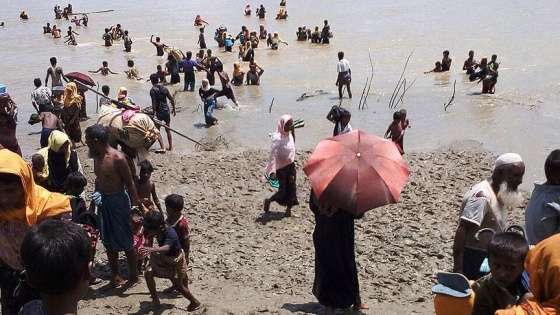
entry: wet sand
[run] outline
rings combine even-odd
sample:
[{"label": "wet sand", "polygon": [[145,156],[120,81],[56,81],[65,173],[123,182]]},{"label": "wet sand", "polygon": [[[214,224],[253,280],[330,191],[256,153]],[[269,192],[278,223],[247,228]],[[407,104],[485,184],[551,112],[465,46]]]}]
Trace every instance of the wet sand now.
[{"label": "wet sand", "polygon": [[[284,218],[283,208],[273,203],[269,214],[263,214],[263,200],[274,192],[261,178],[268,151],[237,148],[187,154],[168,153],[164,155],[149,155],[155,169],[152,178],[162,203],[166,195],[177,192],[185,197],[185,213],[191,229],[191,249],[189,269],[190,289],[204,305],[195,314],[320,314],[324,311],[311,292],[314,275],[314,250],[312,240],[314,217],[308,206],[309,184],[301,169],[311,151],[299,150],[296,161],[298,168],[298,195],[301,205],[292,209],[294,217]],[[372,210],[362,219],[356,221],[356,253],[362,300],[368,302],[371,308],[363,314],[433,314],[431,287],[435,284],[436,271],[452,269],[452,244],[462,194],[473,184],[490,174],[495,154],[484,150],[478,143],[465,142],[430,152],[412,152],[405,156],[411,175],[399,203]],[[151,309],[151,301],[145,282],[125,291],[121,289],[106,289],[110,273],[102,247],[99,242],[93,273],[104,281],[94,286],[84,301],[80,302],[80,314],[185,314],[188,301],[177,293],[160,295],[162,306],[158,309]],[[92,161],[86,158],[86,148],[78,148],[88,180],[93,182]],[[510,216],[510,222],[522,222],[523,209],[517,209]],[[168,280],[157,280],[159,292],[171,285]],[[121,259],[122,266],[126,269],[125,259]]]}]

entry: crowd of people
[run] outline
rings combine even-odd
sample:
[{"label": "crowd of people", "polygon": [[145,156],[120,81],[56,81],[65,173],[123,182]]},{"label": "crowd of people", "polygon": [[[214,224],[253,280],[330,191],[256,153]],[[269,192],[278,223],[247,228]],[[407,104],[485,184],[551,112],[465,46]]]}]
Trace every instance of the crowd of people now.
[{"label": "crowd of people", "polygon": [[[181,195],[169,194],[162,206],[150,177],[154,170],[148,159],[138,163],[139,172],[123,144],[119,150],[111,145],[107,128],[99,124],[88,126],[83,137],[80,121],[87,118],[83,86],[67,78],[53,56],[43,85],[40,78],[35,78],[31,101],[37,113],[30,118],[29,123],[42,123],[40,150],[27,161],[23,159],[16,136],[17,106],[6,92],[0,95],[0,280],[3,314],[28,314],[39,311],[47,313],[77,313],[77,302],[84,297],[89,285],[96,282],[91,270],[98,238],[103,242],[111,271],[111,285],[116,287],[136,285],[143,273],[154,306],[160,303],[154,277],[171,279],[173,288],[189,301],[188,311],[196,310],[201,304],[188,287],[187,265],[189,261],[190,245],[188,220],[181,214],[184,204]],[[497,158],[489,177],[472,186],[463,198],[453,246],[453,272],[476,282],[472,287],[476,294],[471,314],[532,314],[536,312],[560,312],[560,304],[556,303],[560,288],[556,280],[560,259],[556,250],[560,188],[560,150],[553,150],[545,161],[544,169],[547,181],[536,185],[526,210],[526,229],[523,236],[507,228],[507,212],[522,203],[519,188],[525,172],[524,160],[516,153],[506,153]],[[176,113],[175,101],[165,85],[169,74],[171,84],[180,83],[180,72],[184,72],[183,91],[194,92],[196,84],[195,70],[205,71],[207,75],[198,91],[204,106],[205,124],[209,126],[219,123],[214,114],[217,97],[225,96],[238,104],[231,85],[258,84],[264,71],[255,61],[255,52],[260,40],[267,39],[267,46],[276,50],[283,41],[277,33],[268,33],[261,24],[260,34],[243,27],[235,39],[220,26],[215,39],[227,52],[239,39],[240,49],[231,80],[222,61],[206,48],[203,26],[199,35],[200,51],[194,58],[190,50],[180,59],[168,51],[168,63],[149,76],[153,118],[168,127]],[[368,305],[360,297],[354,246],[354,220],[361,218],[322,202],[311,191],[309,206],[315,216],[314,244],[316,255],[315,279],[312,291],[329,314],[339,308],[368,309]],[[285,207],[285,217],[292,217],[292,208],[298,205],[295,133],[298,123],[289,115],[282,115],[279,120],[264,173],[269,182],[279,189],[264,201],[264,213],[269,212],[273,202]],[[462,67],[471,80],[479,79],[483,84],[483,93],[493,93],[499,65],[495,54],[488,63],[486,56],[477,63],[471,50]],[[404,155],[404,132],[411,127],[405,108],[395,112],[384,137],[392,140]],[[88,184],[75,148],[79,145],[87,146],[89,157],[93,159],[96,179],[88,207],[83,191]],[[350,64],[341,50],[338,54],[336,87],[342,100],[345,90],[352,99]],[[334,124],[333,137],[353,131],[350,111],[335,105],[326,117]],[[332,35],[327,19],[321,32],[300,27],[296,33],[298,40],[327,44]],[[102,39],[107,47],[112,46],[113,39],[122,38],[129,53],[133,44],[126,30],[118,25],[106,29]],[[132,106],[137,105],[122,87],[112,100],[109,87],[104,85],[101,104],[111,106],[116,102]],[[447,50],[431,72],[449,71],[452,61]],[[130,273],[128,281],[124,281],[118,260],[120,251],[125,253]],[[163,56],[169,47],[153,36],[150,40],[159,56]],[[127,74],[130,78],[143,79],[130,59]],[[105,60],[95,73],[115,74]],[[55,14],[67,17],[73,13],[70,4],[61,14],[55,6]],[[173,150],[171,131],[166,127],[168,150]],[[198,15],[193,24],[198,27],[209,24]],[[47,23],[43,32],[54,34],[56,27]],[[266,9],[261,5],[256,11],[260,19],[265,17]],[[75,32],[69,26],[68,41],[75,43]],[[287,17],[284,0],[278,18]],[[249,72],[243,72],[240,62],[249,62]],[[217,74],[222,89],[214,88]],[[244,11],[251,14],[249,4]],[[166,151],[160,137],[161,150]],[[490,228],[495,234],[485,233]]]}]

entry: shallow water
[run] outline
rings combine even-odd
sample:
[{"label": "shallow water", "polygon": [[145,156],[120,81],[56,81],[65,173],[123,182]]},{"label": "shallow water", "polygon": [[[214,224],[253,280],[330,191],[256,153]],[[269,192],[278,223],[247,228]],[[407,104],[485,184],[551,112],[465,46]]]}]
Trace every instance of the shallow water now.
[{"label": "shallow water", "polygon": [[[53,4],[28,0],[14,1],[1,0],[3,10],[0,19],[7,23],[0,31],[2,65],[0,83],[6,84],[12,97],[20,106],[19,136],[25,154],[34,153],[39,136],[27,136],[27,132],[40,130],[39,126],[25,124],[32,109],[29,98],[35,76],[44,80],[50,57],[56,56],[65,72],[97,70],[106,59],[111,69],[122,73],[105,77],[98,74],[90,75],[101,85],[109,85],[114,95],[119,86],[127,86],[130,95],[143,107],[150,104],[149,83],[129,80],[122,74],[128,59],[133,59],[145,78],[166,60],[155,55],[155,49],[149,42],[150,35],[160,36],[165,44],[197,52],[198,29],[191,24],[198,13],[210,23],[205,32],[208,48],[218,51],[217,43],[212,39],[215,28],[224,22],[234,36],[244,24],[251,30],[264,23],[268,31],[277,31],[290,44],[275,51],[267,50],[262,42],[254,57],[265,71],[260,86],[233,87],[242,106],[240,111],[224,110],[215,113],[221,124],[209,129],[200,127],[204,116],[195,110],[201,102],[196,93],[179,93],[178,100],[182,109],[171,125],[195,139],[222,135],[236,145],[251,147],[269,146],[268,133],[275,130],[277,118],[284,112],[306,120],[306,127],[297,131],[298,146],[311,149],[322,138],[330,136],[333,125],[324,118],[330,107],[338,103],[335,84],[337,51],[344,50],[353,71],[353,100],[344,99],[341,104],[352,111],[352,126],[381,136],[390,122],[393,110],[388,104],[407,57],[413,51],[404,76],[409,84],[416,80],[396,109],[407,108],[412,127],[405,136],[405,150],[432,149],[459,139],[472,139],[499,153],[509,151],[519,152],[527,162],[527,175],[523,187],[531,188],[531,181],[543,179],[542,163],[551,149],[559,147],[555,129],[558,123],[558,98],[560,60],[555,56],[560,43],[559,21],[552,12],[558,12],[560,5],[557,1],[547,0],[538,3],[502,1],[472,1],[467,7],[463,1],[452,0],[444,3],[431,1],[376,1],[362,0],[333,2],[288,0],[287,9],[290,16],[286,21],[274,20],[279,1],[262,1],[268,11],[265,21],[242,15],[246,0],[215,1],[166,1],[157,6],[152,2],[76,1],[72,2],[75,13],[113,9],[110,13],[90,14],[89,27],[76,27],[78,47],[71,47],[42,34],[42,27],[47,21],[62,28],[64,35],[70,22],[53,19]],[[500,75],[495,95],[480,96],[481,85],[469,82],[461,70],[463,61],[472,48],[477,59],[496,53],[500,62]],[[334,35],[329,46],[295,41],[297,26],[321,26],[324,19],[328,19]],[[124,53],[121,41],[110,48],[103,47],[101,37],[104,28],[117,23],[128,29],[134,42],[132,53]],[[444,49],[450,50],[453,61],[451,72],[442,74],[422,74],[433,67]],[[368,52],[373,60],[374,74],[366,109],[358,111],[358,105],[366,79],[371,75]],[[237,54],[217,52],[230,74]],[[181,152],[194,150],[192,143],[175,136],[176,145]],[[294,101],[304,93],[317,90],[331,92],[298,102]],[[89,113],[93,114],[96,96],[86,92]],[[456,98],[446,112],[443,105],[451,97],[456,80]],[[30,20],[20,22],[18,15],[24,8]],[[272,113],[267,112],[273,98]],[[197,86],[204,74],[198,74]],[[253,10],[261,3],[251,3]]]}]

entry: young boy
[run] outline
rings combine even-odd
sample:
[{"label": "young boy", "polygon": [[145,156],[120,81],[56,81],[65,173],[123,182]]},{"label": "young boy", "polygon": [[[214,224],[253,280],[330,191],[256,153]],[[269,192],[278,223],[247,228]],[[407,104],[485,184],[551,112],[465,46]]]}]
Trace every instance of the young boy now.
[{"label": "young boy", "polygon": [[438,62],[435,62],[435,66],[432,70],[428,71],[425,71],[424,74],[435,72],[436,73],[443,72],[442,67],[442,65],[440,61],[436,61]]},{"label": "young boy", "polygon": [[401,116],[400,120],[401,126],[403,132],[402,136],[399,141],[399,144],[403,151],[404,151],[404,135],[406,131],[406,129],[411,127],[410,124],[410,123],[407,117],[407,111],[406,109],[402,109],[398,112],[400,112]]},{"label": "young boy", "polygon": [[183,279],[186,274],[186,266],[185,257],[175,230],[166,224],[162,214],[156,211],[150,211],[144,215],[143,224],[145,231],[149,238],[156,238],[159,247],[145,247],[138,249],[141,255],[150,255],[150,264],[145,273],[145,279],[153,301],[154,306],[160,306],[160,301],[157,294],[156,282],[153,277],[164,278],[168,278],[173,282],[173,286],[186,298],[190,301],[186,311],[192,312],[200,306],[200,302],[194,297],[188,288],[184,286]]},{"label": "young boy", "polygon": [[31,164],[30,164],[34,180],[36,184],[46,188],[47,186],[48,188],[48,178],[45,177],[42,173],[45,166],[45,160],[43,155],[39,153],[37,153],[32,156],[31,160]]},{"label": "young boy", "polygon": [[[87,180],[84,175],[76,171],[68,175],[66,183],[66,195],[70,195],[70,203],[72,211],[72,221],[81,226],[84,231],[86,231],[89,237],[91,246],[91,259],[93,262],[95,256],[96,246],[99,236],[99,231],[98,218],[94,211],[89,211],[84,200],[81,196],[87,183]],[[92,278],[90,282],[94,283],[96,279]]]},{"label": "young boy", "polygon": [[28,122],[29,124],[33,125],[40,122],[42,123],[42,128],[40,140],[40,144],[41,148],[47,147],[48,143],[48,139],[52,131],[56,130],[63,131],[63,125],[61,120],[53,113],[49,110],[38,113],[40,114],[32,114]]},{"label": "young boy", "polygon": [[489,265],[491,273],[477,280],[473,287],[476,294],[472,314],[481,315],[493,315],[496,310],[503,309],[521,303],[523,298],[527,298],[530,295],[524,295],[529,292],[528,283],[528,276],[524,272],[524,262],[529,249],[529,245],[523,236],[514,232],[505,232],[496,234],[492,237],[487,250]]},{"label": "young boy", "polygon": [[123,72],[128,76],[126,77],[133,79],[142,80],[142,78],[139,73],[138,69],[135,67],[134,62],[133,60],[128,60],[127,64],[129,68]]},{"label": "young boy", "polygon": [[109,97],[110,91],[110,87],[106,85],[102,85],[102,90],[104,97],[101,97],[99,101],[99,107],[103,105],[111,106],[111,98]]},{"label": "young boy", "polygon": [[402,137],[404,133],[401,124],[401,115],[400,111],[396,111],[393,115],[393,119],[392,123],[388,126],[388,128],[384,136],[386,139],[391,138],[392,141],[396,143],[398,148],[402,155],[404,153],[401,146],[400,147],[399,141]]},{"label": "young boy", "polygon": [[107,61],[103,61],[102,63],[102,67],[95,71],[91,70],[88,72],[93,73],[97,73],[101,72],[102,75],[105,76],[109,74],[109,73],[113,74],[117,74],[117,73],[110,70],[108,66],[108,62]]},{"label": "young boy", "polygon": [[40,292],[43,300],[35,300],[24,305],[19,314],[23,315],[40,314],[77,314],[77,303],[84,297],[88,290],[92,264],[90,252],[91,248],[88,236],[79,226],[71,222],[63,220],[45,220],[28,231],[21,245],[21,256],[25,271],[26,282],[32,287],[37,288]]},{"label": "young boy", "polygon": [[198,42],[199,46],[200,44],[200,49],[205,49],[207,48],[204,35],[204,28],[203,26],[200,30]]},{"label": "young boy", "polygon": [[[184,201],[183,197],[177,194],[169,194],[165,199],[166,212],[167,214],[166,223],[174,229],[178,236],[181,247],[184,251],[186,264],[189,265],[190,249],[190,242],[188,221],[186,219],[181,213],[183,209],[184,205]],[[182,283],[188,288],[188,276],[186,273]]]},{"label": "young boy", "polygon": [[140,172],[139,177],[136,183],[137,190],[138,196],[141,200],[146,199],[152,201],[156,206],[159,212],[163,213],[160,202],[155,189],[155,184],[150,182],[151,174],[154,172],[153,167],[147,159],[139,163],[140,168]]}]

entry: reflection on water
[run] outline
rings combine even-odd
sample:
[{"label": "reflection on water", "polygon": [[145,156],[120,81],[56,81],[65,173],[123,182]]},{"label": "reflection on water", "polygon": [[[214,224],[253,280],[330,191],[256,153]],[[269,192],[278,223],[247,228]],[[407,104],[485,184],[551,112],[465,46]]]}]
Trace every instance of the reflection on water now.
[{"label": "reflection on water", "polygon": [[[197,128],[204,118],[196,109],[201,102],[196,92],[178,93],[183,110],[172,121],[173,126],[195,139],[210,135],[222,135],[242,146],[268,147],[268,133],[275,129],[277,118],[285,112],[306,121],[305,129],[298,130],[298,147],[312,148],[322,137],[330,136],[332,125],[324,118],[331,106],[338,104],[335,88],[337,52],[343,50],[352,67],[354,99],[344,99],[341,104],[352,111],[352,126],[381,136],[391,120],[393,110],[388,105],[408,55],[414,50],[406,70],[407,85],[417,79],[396,109],[407,108],[413,128],[407,131],[405,145],[407,150],[431,149],[458,139],[473,139],[498,152],[513,151],[521,153],[528,162],[528,177],[524,186],[529,188],[531,180],[543,178],[542,164],[550,148],[559,147],[554,133],[560,111],[557,105],[560,67],[556,52],[560,39],[559,32],[542,31],[559,29],[560,21],[550,12],[558,12],[558,1],[545,0],[536,5],[529,2],[477,1],[469,3],[472,16],[463,12],[464,2],[452,0],[444,6],[435,1],[383,1],[355,0],[325,6],[323,0],[288,1],[289,20],[283,21],[273,20],[279,1],[264,2],[269,13],[266,20],[243,16],[244,0],[216,1],[166,1],[155,7],[152,2],[79,1],[71,1],[75,10],[87,12],[114,9],[110,13],[90,14],[88,27],[76,27],[78,47],[71,47],[40,33],[45,23],[57,24],[65,32],[70,22],[53,20],[52,4],[28,0],[14,1],[2,0],[3,16],[6,26],[0,29],[0,38],[5,44],[0,46],[3,63],[0,78],[20,107],[19,134],[26,154],[31,154],[38,143],[38,136],[27,136],[27,132],[39,130],[24,123],[32,110],[29,98],[35,76],[44,80],[50,56],[56,56],[66,72],[96,70],[106,59],[111,69],[121,73],[109,76],[91,75],[101,85],[110,85],[112,97],[120,86],[126,86],[131,96],[142,106],[150,106],[149,83],[126,79],[122,73],[128,59],[133,59],[144,78],[156,70],[156,65],[166,63],[164,58],[155,56],[155,49],[149,42],[150,35],[160,36],[165,44],[197,52],[198,28],[191,26],[195,15],[199,14],[210,23],[205,32],[207,45],[222,59],[230,74],[238,53],[221,53],[212,38],[214,29],[224,22],[235,37],[243,24],[255,31],[262,22],[268,31],[278,31],[290,46],[282,45],[278,51],[267,50],[263,41],[256,51],[256,60],[265,71],[260,86],[233,87],[242,109],[215,111],[220,124],[211,128]],[[480,84],[469,82],[460,69],[471,48],[477,59],[496,53],[501,63],[496,95],[480,96]],[[297,26],[321,26],[324,19],[328,19],[334,35],[330,45],[317,45],[295,41]],[[101,37],[104,28],[118,23],[128,30],[133,40],[132,53],[124,53],[122,41],[109,48],[103,47]],[[453,61],[451,73],[425,74],[447,48]],[[358,110],[359,96],[370,73],[369,52],[373,60],[374,77],[366,109]],[[304,93],[322,89],[330,93],[295,102]],[[456,92],[454,103],[444,112],[444,105],[452,94],[455,80]],[[94,93],[86,93],[90,112],[96,99]],[[22,8],[27,11],[30,19],[24,22],[17,19]],[[176,142],[191,150],[192,144],[176,137]],[[274,105],[269,115],[269,106],[274,97]],[[180,84],[169,89],[182,89]],[[203,74],[196,76],[199,84]]]}]

